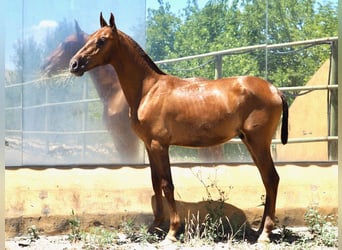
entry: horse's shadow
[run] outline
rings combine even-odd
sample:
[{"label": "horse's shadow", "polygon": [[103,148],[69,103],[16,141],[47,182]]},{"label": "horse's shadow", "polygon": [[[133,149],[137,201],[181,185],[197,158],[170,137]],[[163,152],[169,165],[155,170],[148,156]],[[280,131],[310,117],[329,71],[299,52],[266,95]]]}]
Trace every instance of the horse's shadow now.
[{"label": "horse's shadow", "polygon": [[[187,202],[176,200],[176,204],[181,221],[181,226],[178,232],[178,236],[187,234],[196,233],[205,237],[205,230],[215,230],[211,233],[216,233],[219,240],[224,239],[228,240],[233,239],[245,240],[249,242],[254,243],[258,240],[259,233],[252,228],[244,212],[237,207],[222,201],[213,201]],[[168,232],[169,222],[167,219],[167,215],[169,214],[169,210],[165,196],[163,198],[163,202],[165,221],[155,232]],[[154,214],[156,210],[155,198],[153,195],[151,201]]]}]

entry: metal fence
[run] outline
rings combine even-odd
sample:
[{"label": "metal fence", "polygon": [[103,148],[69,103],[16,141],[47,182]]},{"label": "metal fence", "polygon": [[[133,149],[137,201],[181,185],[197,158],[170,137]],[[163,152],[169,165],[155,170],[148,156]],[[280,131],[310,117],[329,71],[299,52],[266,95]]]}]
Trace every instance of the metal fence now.
[{"label": "metal fence", "polygon": [[[102,104],[99,98],[89,98],[87,93],[89,89],[87,81],[82,81],[81,98],[67,101],[49,101],[49,86],[45,84],[43,93],[42,102],[38,104],[25,104],[22,98],[16,105],[7,104],[5,108],[5,112],[12,115],[16,113],[23,119],[23,113],[32,110],[40,110],[55,107],[69,107],[73,105],[80,105],[84,108],[81,117],[77,118],[81,121],[79,126],[69,130],[64,129],[60,130],[56,129],[49,129],[49,114],[46,114],[41,122],[44,124],[40,130],[24,128],[23,121],[16,126],[7,126],[5,130],[6,136],[6,146],[14,135],[21,136],[39,135],[50,136],[65,135],[76,136],[83,136],[82,145],[80,149],[82,157],[86,154],[87,146],[85,136],[103,134],[105,137],[108,132],[103,126],[88,126],[88,104],[96,104],[101,109]],[[337,43],[337,37],[331,37],[319,39],[270,45],[266,44],[237,48],[185,57],[166,60],[155,62],[158,64],[172,64],[177,62],[207,57],[215,59],[215,78],[220,78],[222,75],[222,57],[238,53],[279,48],[331,43],[333,48]],[[329,143],[329,154],[330,159],[337,159],[337,142],[338,138],[337,133],[337,95],[327,95],[331,97],[328,117],[329,131],[327,131],[327,136],[323,136],[310,138],[290,138],[288,142],[293,143],[320,142],[324,141]],[[332,51],[330,79],[329,85],[309,86],[287,87],[278,88],[284,92],[319,91],[333,91],[338,89],[337,80],[337,51]],[[59,77],[66,77],[64,76],[58,76],[54,79],[44,79],[42,78],[24,83],[12,84],[5,86],[5,91],[6,95],[12,93],[17,88],[19,92],[23,90],[23,88],[35,85],[40,82],[55,80]],[[233,139],[229,143],[241,143],[240,139]],[[272,144],[280,144],[280,139],[274,139]],[[23,145],[17,149],[23,151]],[[11,119],[7,114],[5,119]],[[73,81],[71,76],[68,81]],[[49,139],[45,142],[48,146]],[[89,162],[86,158],[83,162]],[[6,163],[6,165],[11,165],[11,163]]]},{"label": "metal fence", "polygon": [[[329,109],[328,120],[329,128],[327,132],[328,136],[315,137],[309,138],[289,138],[288,143],[320,142],[325,141],[329,143],[329,159],[337,160],[337,142],[338,138],[337,133],[337,92],[338,88],[337,73],[337,45],[338,37],[327,37],[324,38],[276,44],[263,44],[238,48],[234,48],[225,50],[178,58],[158,61],[155,63],[160,64],[167,64],[174,63],[202,58],[214,58],[215,62],[215,79],[218,79],[222,77],[222,57],[227,56],[259,50],[267,50],[300,46],[311,46],[323,44],[327,44],[331,45],[331,68],[329,74],[329,85],[323,84],[319,86],[309,86],[287,87],[279,87],[280,90],[284,92],[316,91],[324,90],[334,94],[328,95],[330,97],[328,111]],[[272,144],[281,144],[280,139],[273,139]],[[241,143],[240,139],[234,139],[229,142],[236,143]]]}]

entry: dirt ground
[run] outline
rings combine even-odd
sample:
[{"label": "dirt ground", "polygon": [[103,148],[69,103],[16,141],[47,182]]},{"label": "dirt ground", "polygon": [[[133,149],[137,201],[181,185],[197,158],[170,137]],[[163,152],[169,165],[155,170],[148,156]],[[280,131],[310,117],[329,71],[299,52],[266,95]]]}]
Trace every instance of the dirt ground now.
[{"label": "dirt ground", "polygon": [[[339,248],[335,247],[325,247],[327,246],[317,244],[314,240],[305,242],[296,237],[291,243],[288,240],[268,243],[251,243],[241,240],[234,240],[226,242],[220,242],[216,243],[210,242],[203,242],[199,240],[195,240],[187,243],[175,242],[171,243],[171,242],[160,241],[155,243],[142,242],[136,243],[132,242],[124,235],[119,236],[121,240],[117,240],[115,244],[92,244],[82,240],[75,243],[71,242],[68,235],[48,236],[41,235],[38,239],[33,240],[28,237],[15,237],[6,241],[5,246],[5,250],[44,250],[48,249],[55,250],[64,250],[103,249],[110,250],[114,249],[123,250],[129,250],[133,249],[138,250],[154,250],[158,249],[175,250],[192,250],[196,249],[203,250],[207,250],[211,249],[215,250],[226,249],[243,250],[247,249],[258,250],[265,249],[274,250],[287,249],[285,250],[294,249],[331,250]],[[307,228],[291,228],[290,230],[297,235],[305,236],[307,238],[311,236]],[[274,232],[279,235],[280,231]]]},{"label": "dirt ground", "polygon": [[[70,250],[93,249],[123,249],[121,250],[135,249],[137,250],[144,249],[148,250],[163,249],[175,250],[180,249],[230,249],[228,243],[218,243],[214,245],[192,246],[183,246],[178,243],[167,244],[163,243],[125,243],[111,246],[107,246],[103,248],[96,246],[88,246],[83,242],[76,243],[72,243],[68,240],[68,236],[43,236],[31,243],[30,240],[26,238],[15,238],[11,240],[6,242],[6,250],[44,250],[48,249],[59,250]],[[255,246],[249,245],[248,249],[262,249],[261,246],[253,245]]]}]

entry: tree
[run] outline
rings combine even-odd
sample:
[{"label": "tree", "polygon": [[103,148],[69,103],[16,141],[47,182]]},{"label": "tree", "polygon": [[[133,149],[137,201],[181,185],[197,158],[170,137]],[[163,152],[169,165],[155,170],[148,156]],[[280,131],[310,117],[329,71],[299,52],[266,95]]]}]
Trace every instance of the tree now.
[{"label": "tree", "polygon": [[31,80],[35,78],[37,73],[39,69],[42,53],[42,51],[40,47],[33,38],[34,37],[30,37],[26,40],[18,40],[14,45],[15,54],[13,56],[13,62],[15,66],[16,76],[16,82],[21,82]]},{"label": "tree", "polygon": [[[170,12],[170,4],[161,0],[159,10],[149,10],[147,26],[148,45],[147,50],[154,60],[158,60],[192,55],[231,48],[268,43],[272,44],[332,36],[337,35],[337,8],[330,2],[318,3],[313,0],[269,0],[266,7],[265,0],[247,0],[243,1],[233,0],[211,0],[200,10],[196,0],[187,1],[187,6],[179,16]],[[266,59],[265,50],[259,50],[241,55],[223,56],[223,76],[250,74],[265,77],[267,72],[267,77],[277,86],[291,86],[304,84],[324,61],[329,57],[329,45],[297,50],[290,48],[269,51]],[[185,77],[190,76],[200,76],[210,78],[214,78],[214,62],[209,57],[170,65],[161,65],[170,73]]]},{"label": "tree", "polygon": [[148,8],[147,28],[147,36],[146,47],[149,52],[150,56],[155,60],[159,60],[171,57],[174,52],[175,33],[179,28],[181,21],[175,14],[171,13],[170,8],[170,4],[162,0],[158,0],[160,5],[157,10],[149,9]]}]

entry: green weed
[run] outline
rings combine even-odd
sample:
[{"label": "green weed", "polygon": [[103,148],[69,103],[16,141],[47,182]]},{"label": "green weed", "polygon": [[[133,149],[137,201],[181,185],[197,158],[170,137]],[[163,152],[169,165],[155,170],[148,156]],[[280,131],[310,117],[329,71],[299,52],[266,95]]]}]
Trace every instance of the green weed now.
[{"label": "green weed", "polygon": [[304,219],[310,231],[314,237],[315,241],[316,241],[321,245],[329,247],[335,247],[338,245],[337,230],[336,223],[335,225],[334,219],[335,219],[333,215],[323,215],[319,212],[317,207],[313,206],[307,208],[307,210],[304,216]]},{"label": "green weed", "polygon": [[69,224],[71,231],[71,232],[68,236],[69,240],[73,242],[77,242],[77,241],[81,240],[81,223],[79,219],[76,215],[73,209],[72,212],[71,219],[68,220]]}]

